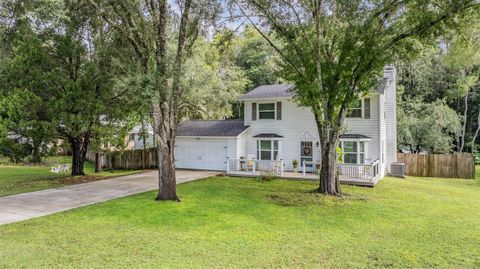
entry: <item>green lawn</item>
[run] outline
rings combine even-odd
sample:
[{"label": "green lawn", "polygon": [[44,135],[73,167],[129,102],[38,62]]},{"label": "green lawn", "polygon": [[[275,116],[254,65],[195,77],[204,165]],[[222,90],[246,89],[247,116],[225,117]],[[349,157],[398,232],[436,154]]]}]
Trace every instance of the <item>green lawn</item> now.
[{"label": "green lawn", "polygon": [[113,176],[118,176],[133,173],[137,171],[129,170],[120,170],[104,171],[100,173],[94,173],[94,164],[90,162],[85,162],[85,173],[88,175],[84,177],[70,177],[68,173],[54,173],[50,172],[50,166],[55,166],[59,164],[66,164],[71,163],[71,156],[61,156],[59,157],[51,157],[47,159],[45,164],[36,166],[22,165],[17,165],[9,164],[5,158],[0,159],[0,196],[8,195],[45,189],[59,187],[75,183],[92,180],[101,179]]},{"label": "green lawn", "polygon": [[378,267],[411,268],[480,268],[480,180],[410,178],[406,180],[387,178],[374,188],[344,186],[345,198],[326,197],[309,192],[317,186],[312,182],[278,180],[264,182],[248,179],[214,177],[181,185],[177,188],[182,202],[157,203],[153,199],[156,193],[150,192],[10,225],[0,226],[0,267],[125,268],[183,268],[187,267],[206,268],[266,268],[291,267],[364,268]]}]

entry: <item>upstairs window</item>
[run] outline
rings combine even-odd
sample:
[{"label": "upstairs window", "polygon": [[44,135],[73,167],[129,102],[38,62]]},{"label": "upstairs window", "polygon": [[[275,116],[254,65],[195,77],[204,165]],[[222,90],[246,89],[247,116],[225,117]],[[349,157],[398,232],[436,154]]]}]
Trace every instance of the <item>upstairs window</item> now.
[{"label": "upstairs window", "polygon": [[354,107],[350,108],[347,114],[347,117],[354,118],[362,118],[362,100],[358,100],[358,101]]},{"label": "upstairs window", "polygon": [[355,105],[355,106],[350,108],[347,113],[347,117],[352,118],[357,118],[370,119],[371,113],[371,105],[370,98],[364,98],[359,100],[358,100]]},{"label": "upstairs window", "polygon": [[259,115],[259,119],[275,119],[275,103],[261,103],[258,105]]},{"label": "upstairs window", "polygon": [[272,102],[258,103],[254,102],[252,103],[251,116],[251,120],[254,121],[258,119],[263,120],[282,120],[282,103],[283,102],[280,101],[276,102]]}]

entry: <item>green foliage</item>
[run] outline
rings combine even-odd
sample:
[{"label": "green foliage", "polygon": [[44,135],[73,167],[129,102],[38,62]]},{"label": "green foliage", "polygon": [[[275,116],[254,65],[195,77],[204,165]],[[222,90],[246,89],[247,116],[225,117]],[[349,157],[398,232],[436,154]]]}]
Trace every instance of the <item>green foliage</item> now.
[{"label": "green foliage", "polygon": [[298,103],[311,109],[314,114],[321,144],[321,158],[325,176],[320,178],[319,191],[330,194],[340,194],[335,169],[329,169],[330,164],[334,163],[334,152],[339,141],[339,135],[343,132],[345,119],[349,108],[361,97],[377,87],[387,65],[392,64],[395,59],[409,57],[422,49],[423,45],[435,42],[439,36],[468,14],[478,14],[480,4],[477,0],[454,1],[437,0],[428,1],[313,1],[308,3],[304,1],[260,0],[248,0],[242,11],[246,15],[245,8],[261,15],[251,21],[260,32],[263,21],[268,24],[268,29],[272,29],[279,42],[275,42],[266,34],[262,34],[282,57],[282,76],[294,84],[295,98]]},{"label": "green foliage", "polygon": [[232,105],[244,90],[249,81],[245,74],[244,70],[232,63],[228,58],[220,45],[216,42],[211,43],[198,39],[191,58],[187,60],[185,66],[184,79],[182,82],[185,92],[181,113],[183,118],[198,119],[221,119],[233,117]]},{"label": "green foliage", "polygon": [[27,156],[31,154],[32,149],[30,144],[23,142],[21,139],[7,138],[3,140],[3,141],[0,145],[0,154],[2,154],[5,156],[9,157],[10,161],[14,163],[19,163],[23,161]]},{"label": "green foliage", "polygon": [[475,162],[476,165],[479,165],[480,163],[480,152],[474,152]]},{"label": "green foliage", "polygon": [[236,105],[238,96],[248,90],[261,85],[277,83],[279,81],[278,66],[279,57],[274,53],[273,49],[258,32],[251,27],[247,27],[239,36],[229,29],[218,31],[210,42],[204,39],[198,38],[192,53],[192,57],[186,61],[183,85],[186,92],[182,107],[182,118],[205,119],[222,119],[242,116]]},{"label": "green foliage", "polygon": [[271,181],[277,178],[278,178],[278,176],[275,172],[271,171],[262,171],[259,178],[260,181]]},{"label": "green foliage", "polygon": [[44,156],[47,152],[46,146],[54,139],[61,138],[70,143],[81,144],[82,150],[86,150],[89,144],[98,149],[102,143],[115,145],[123,144],[123,137],[129,124],[129,112],[138,107],[139,102],[134,91],[139,88],[125,86],[118,82],[137,66],[130,66],[132,61],[119,38],[98,19],[98,14],[85,3],[56,1],[39,1],[34,4],[26,3],[13,10],[22,10],[17,14],[12,11],[18,25],[14,27],[15,34],[10,35],[9,52],[5,60],[6,68],[0,68],[0,87],[4,93],[3,104],[0,113],[4,126],[9,134],[20,136],[33,146],[33,155]]},{"label": "green foliage", "polygon": [[397,116],[398,118],[398,142],[399,148],[407,148],[413,152],[417,152],[426,151],[434,153],[447,153],[452,151],[454,141],[461,134],[461,123],[460,118],[456,112],[447,105],[445,101],[439,100],[432,103],[424,103],[417,99],[411,99],[400,105]]},{"label": "green foliage", "polygon": [[[399,113],[409,110],[408,103],[411,99],[428,104],[445,100],[447,105],[458,114],[462,115],[461,120],[465,127],[464,141],[471,141],[476,131],[480,100],[480,85],[479,81],[480,75],[480,54],[478,49],[480,37],[480,19],[477,15],[467,13],[463,20],[457,21],[455,29],[445,32],[440,43],[423,47],[423,51],[414,59],[403,58],[397,62],[398,72],[399,93],[398,97]],[[402,140],[409,135],[405,129],[399,127],[398,131]],[[469,142],[464,144],[473,151],[476,147],[475,143]],[[456,141],[457,137],[452,132],[452,139]],[[399,122],[404,126],[408,122]],[[465,98],[468,104],[465,108]]]},{"label": "green foliage", "polygon": [[277,83],[279,82],[279,67],[280,57],[261,35],[251,26],[247,26],[241,34],[233,41],[234,51],[234,60],[236,65],[245,70],[246,75],[250,82],[247,87],[249,90],[259,86]]},{"label": "green foliage", "polygon": [[28,90],[15,89],[9,93],[0,100],[0,122],[4,129],[4,133],[8,133],[12,138],[6,138],[3,146],[9,149],[10,156],[17,161],[22,160],[26,155],[33,154],[33,162],[37,162],[48,153],[47,145],[55,136],[55,127],[50,120],[46,104],[42,102],[41,98],[34,93]]},{"label": "green foliage", "polygon": [[344,154],[341,148],[342,147],[338,147],[337,146],[336,151],[338,158],[338,163],[343,163],[343,158]]}]

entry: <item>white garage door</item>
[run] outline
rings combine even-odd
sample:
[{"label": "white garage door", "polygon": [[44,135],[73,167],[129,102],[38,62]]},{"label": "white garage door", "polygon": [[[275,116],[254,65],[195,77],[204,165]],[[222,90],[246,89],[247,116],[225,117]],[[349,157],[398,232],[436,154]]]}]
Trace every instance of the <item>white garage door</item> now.
[{"label": "white garage door", "polygon": [[176,165],[177,168],[195,169],[214,170],[220,170],[224,171],[226,168],[226,161],[228,149],[227,146],[227,141],[216,141],[194,140],[187,140],[177,139],[175,151]]}]

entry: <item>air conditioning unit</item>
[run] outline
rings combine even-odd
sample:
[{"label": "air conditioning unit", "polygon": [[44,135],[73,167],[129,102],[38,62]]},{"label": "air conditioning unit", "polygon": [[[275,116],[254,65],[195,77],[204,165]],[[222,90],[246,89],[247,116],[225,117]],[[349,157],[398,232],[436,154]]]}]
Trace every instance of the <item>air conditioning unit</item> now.
[{"label": "air conditioning unit", "polygon": [[398,163],[396,162],[391,164],[390,175],[396,177],[405,178],[405,174],[406,170],[405,165],[404,163]]}]

